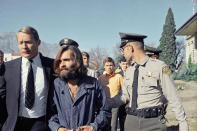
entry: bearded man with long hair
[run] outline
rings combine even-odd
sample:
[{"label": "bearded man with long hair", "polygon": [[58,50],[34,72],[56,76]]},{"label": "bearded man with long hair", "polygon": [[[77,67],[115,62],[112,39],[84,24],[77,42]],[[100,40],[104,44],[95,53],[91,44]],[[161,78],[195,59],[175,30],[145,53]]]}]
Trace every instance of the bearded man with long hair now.
[{"label": "bearded man with long hair", "polygon": [[[106,95],[104,90],[99,83],[96,78],[91,77],[87,75],[87,70],[85,66],[84,68],[82,56],[80,51],[77,47],[71,46],[62,46],[58,53],[54,63],[54,70],[58,78],[54,82],[54,87],[55,85],[54,92],[53,101],[51,107],[53,114],[49,122],[49,127],[54,131],[75,131],[73,130],[82,131],[96,131],[100,129],[105,126],[108,122],[111,116],[110,110],[107,103],[106,99]],[[95,116],[95,112],[97,113]]]}]

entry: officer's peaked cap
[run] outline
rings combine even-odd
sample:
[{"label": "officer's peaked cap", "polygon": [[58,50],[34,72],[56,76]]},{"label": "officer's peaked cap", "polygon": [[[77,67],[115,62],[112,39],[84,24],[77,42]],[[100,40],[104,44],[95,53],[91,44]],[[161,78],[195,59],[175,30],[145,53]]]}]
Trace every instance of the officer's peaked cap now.
[{"label": "officer's peaked cap", "polygon": [[135,42],[135,41],[144,43],[144,41],[143,40],[148,36],[139,34],[131,33],[123,33],[121,32],[119,33],[121,40],[120,48],[124,47],[128,42]]},{"label": "officer's peaked cap", "polygon": [[65,38],[63,39],[59,42],[60,47],[61,46],[69,46],[71,45],[77,47],[80,45],[75,41],[71,39]]}]

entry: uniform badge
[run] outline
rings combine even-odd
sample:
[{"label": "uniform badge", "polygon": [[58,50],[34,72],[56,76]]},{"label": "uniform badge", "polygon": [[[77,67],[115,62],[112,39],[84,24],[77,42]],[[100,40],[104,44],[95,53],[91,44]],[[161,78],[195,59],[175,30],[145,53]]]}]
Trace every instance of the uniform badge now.
[{"label": "uniform badge", "polygon": [[168,66],[164,66],[162,69],[162,73],[164,74],[171,75],[171,72]]},{"label": "uniform badge", "polygon": [[64,43],[68,43],[68,39],[64,39]]},{"label": "uniform badge", "polygon": [[152,72],[147,72],[147,76],[150,77],[152,76]]}]

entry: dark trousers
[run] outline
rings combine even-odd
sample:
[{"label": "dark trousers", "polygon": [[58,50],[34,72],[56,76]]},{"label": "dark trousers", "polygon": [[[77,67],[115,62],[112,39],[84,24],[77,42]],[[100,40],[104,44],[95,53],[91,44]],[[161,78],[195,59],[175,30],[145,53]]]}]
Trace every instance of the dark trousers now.
[{"label": "dark trousers", "polygon": [[118,109],[120,108],[112,108],[111,113],[112,111],[112,116],[110,121],[108,121],[108,123],[105,127],[100,130],[103,131],[116,131],[117,129],[118,115]]},{"label": "dark trousers", "polygon": [[124,124],[126,119],[126,115],[127,115],[125,107],[126,105],[125,104],[119,107],[118,115],[119,121],[120,131],[124,131]]},{"label": "dark trousers", "polygon": [[132,115],[128,115],[126,116],[125,127],[125,131],[166,131],[166,127],[165,123],[163,123],[161,122],[159,117],[153,118],[144,118]]},{"label": "dark trousers", "polygon": [[45,122],[45,117],[33,118],[18,117],[17,120],[16,124],[15,129],[14,131],[47,131],[48,127],[46,121]]}]

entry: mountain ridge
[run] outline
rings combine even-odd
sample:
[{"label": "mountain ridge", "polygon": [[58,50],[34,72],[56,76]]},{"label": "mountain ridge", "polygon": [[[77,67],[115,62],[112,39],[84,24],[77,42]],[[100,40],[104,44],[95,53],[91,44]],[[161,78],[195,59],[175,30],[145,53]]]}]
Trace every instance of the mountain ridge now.
[{"label": "mountain ridge", "polygon": [[[14,32],[0,32],[0,50],[1,50],[5,53],[18,53],[19,51],[17,45],[16,33]],[[59,45],[57,44],[53,44],[47,43],[43,41],[41,41],[41,43],[39,47],[39,52],[40,52],[45,56],[53,58],[55,58],[56,55],[58,51]]]}]

